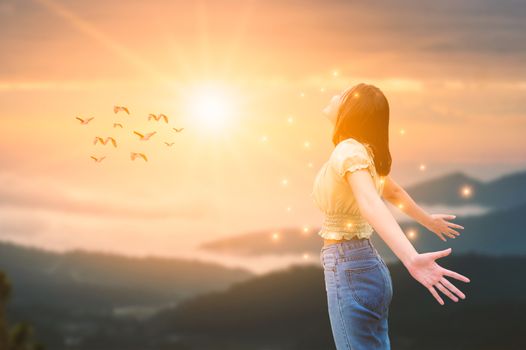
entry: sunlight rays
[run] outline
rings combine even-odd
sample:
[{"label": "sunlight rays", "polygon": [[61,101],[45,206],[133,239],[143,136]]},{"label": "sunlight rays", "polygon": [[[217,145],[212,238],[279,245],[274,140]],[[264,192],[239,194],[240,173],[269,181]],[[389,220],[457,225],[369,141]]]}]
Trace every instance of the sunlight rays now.
[{"label": "sunlight rays", "polygon": [[249,21],[252,17],[254,11],[254,7],[255,0],[250,0],[245,2],[246,4],[244,8],[239,11],[239,20],[236,22],[235,31],[232,36],[228,49],[224,52],[223,61],[221,67],[223,73],[228,76],[237,62],[235,57],[239,50],[241,44],[247,34],[247,25]]},{"label": "sunlight rays", "polygon": [[52,0],[35,0],[39,3],[49,10],[49,11],[62,18],[78,30],[104,46],[112,52],[123,59],[130,64],[160,81],[167,81],[166,75],[160,72],[147,62],[143,60],[131,50],[109,38],[109,37],[97,29],[89,22],[82,19],[74,13],[56,2]]},{"label": "sunlight rays", "polygon": [[210,73],[210,68],[208,59],[209,55],[209,39],[208,24],[206,6],[203,1],[199,1],[196,7],[196,18],[195,22],[197,26],[197,30],[199,37],[199,44],[200,54],[199,58],[200,62],[200,67],[202,76],[208,76]]}]

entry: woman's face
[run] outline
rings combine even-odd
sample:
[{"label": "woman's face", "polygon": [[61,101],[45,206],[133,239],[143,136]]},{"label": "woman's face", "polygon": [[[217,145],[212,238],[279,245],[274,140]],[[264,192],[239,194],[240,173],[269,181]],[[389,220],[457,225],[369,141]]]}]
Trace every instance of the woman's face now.
[{"label": "woman's face", "polygon": [[337,114],[340,103],[341,95],[334,95],[329,103],[322,111],[323,113],[332,124],[335,125],[336,123]]}]

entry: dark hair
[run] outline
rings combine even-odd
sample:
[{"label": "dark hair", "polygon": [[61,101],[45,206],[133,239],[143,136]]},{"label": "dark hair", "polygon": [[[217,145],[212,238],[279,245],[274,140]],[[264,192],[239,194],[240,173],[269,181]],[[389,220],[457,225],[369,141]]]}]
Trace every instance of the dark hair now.
[{"label": "dark hair", "polygon": [[374,162],[377,174],[381,176],[386,176],[390,173],[392,160],[389,149],[389,105],[386,98],[379,88],[373,85],[360,83],[345,91],[341,96],[341,102],[339,106],[332,139],[334,146],[338,145],[341,141],[349,138],[353,138],[363,144],[369,145],[373,153]]}]

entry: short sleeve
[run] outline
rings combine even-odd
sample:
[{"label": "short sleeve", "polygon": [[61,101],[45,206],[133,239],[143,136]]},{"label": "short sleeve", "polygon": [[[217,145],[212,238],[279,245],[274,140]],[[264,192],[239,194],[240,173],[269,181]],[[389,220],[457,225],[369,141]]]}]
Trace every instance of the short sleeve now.
[{"label": "short sleeve", "polygon": [[331,165],[340,177],[344,177],[347,171],[352,172],[360,169],[364,169],[372,166],[372,164],[366,149],[365,146],[357,141],[344,141],[337,145],[331,157]]}]

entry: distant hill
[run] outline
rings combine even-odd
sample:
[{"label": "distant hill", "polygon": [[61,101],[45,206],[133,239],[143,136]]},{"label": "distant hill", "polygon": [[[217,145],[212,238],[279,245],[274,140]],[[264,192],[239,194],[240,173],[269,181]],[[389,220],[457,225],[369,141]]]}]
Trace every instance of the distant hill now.
[{"label": "distant hill", "polygon": [[[526,254],[526,236],[523,222],[526,215],[526,203],[510,209],[499,210],[478,216],[458,217],[453,221],[463,226],[465,230],[460,230],[461,235],[455,239],[448,239],[445,243],[433,233],[416,223],[401,222],[400,226],[404,231],[410,228],[418,230],[417,238],[412,242],[419,251],[437,250],[452,247],[455,254],[465,252],[478,252],[490,254]],[[323,239],[316,234],[317,230],[313,230],[310,235],[306,235],[297,228],[280,230],[280,238],[279,243],[272,241],[268,231],[247,234],[202,244],[200,248],[212,251],[238,255],[298,254],[306,252],[319,254]],[[372,242],[386,260],[393,260],[395,256],[375,231],[372,236]]]},{"label": "distant hill", "polygon": [[[428,205],[443,205],[456,206],[468,204],[477,205],[494,209],[504,209],[513,207],[526,202],[526,171],[505,175],[488,182],[483,182],[472,177],[468,176],[461,172],[457,172],[431,179],[404,188],[416,202]],[[468,197],[464,197],[460,195],[460,189],[466,185],[470,186],[472,190],[472,195]]]},{"label": "distant hill", "polygon": [[[164,310],[146,322],[146,332],[159,342],[169,342],[174,333],[185,347],[170,347],[176,349],[307,349],[334,349],[330,331],[322,268],[310,266],[291,266],[291,267],[235,284],[225,291],[210,293],[189,299],[173,308]],[[394,292],[390,312],[390,334],[393,348],[402,350],[411,349],[526,349],[526,340],[522,333],[526,308],[526,275],[523,270],[526,266],[526,257],[488,257],[477,254],[465,254],[461,256],[450,256],[437,260],[441,266],[457,271],[469,277],[472,282],[466,283],[447,278],[467,295],[466,299],[455,303],[440,292],[446,303],[443,307],[439,305],[428,291],[408,274],[404,266],[399,263],[389,265],[393,281]],[[184,335],[190,336],[185,343]]]},{"label": "distant hill", "polygon": [[[45,304],[18,306],[9,310],[8,315],[12,321],[26,320],[35,326],[36,336],[50,350],[112,350],[121,349],[134,350],[157,349],[184,350],[335,350],[329,323],[322,269],[318,266],[293,265],[287,268],[236,282],[226,288],[200,293],[182,300],[174,306],[167,306],[149,318],[139,319],[117,316],[107,312],[94,312],[90,303],[83,304],[86,300],[67,290],[64,299],[57,299],[58,294],[52,294]],[[400,263],[388,264],[393,281],[394,293],[389,315],[390,335],[393,349],[404,350],[426,349],[501,350],[524,349],[526,344],[523,332],[526,310],[526,274],[522,273],[526,265],[526,257],[489,257],[478,254],[451,255],[438,260],[440,265],[468,276],[472,281],[468,284],[447,278],[468,296],[457,304],[441,294],[447,305],[440,306],[427,290],[412,278]],[[79,304],[70,310],[61,307],[61,301],[66,305]],[[120,303],[121,295],[114,293],[115,302]],[[97,293],[94,289],[87,288],[86,294]],[[36,295],[40,289],[33,289]]]},{"label": "distant hill", "polygon": [[[526,203],[509,209],[497,210],[480,216],[458,217],[454,221],[466,228],[460,231],[460,236],[454,239],[447,238],[446,242],[442,241],[433,233],[418,224],[407,224],[401,225],[403,229],[414,228],[418,230],[417,238],[412,241],[417,250],[421,252],[439,250],[451,247],[454,255],[469,252],[475,252],[490,255],[526,255],[526,230],[524,226],[524,219],[526,215]],[[376,231],[372,236],[372,241],[384,259],[391,261],[397,258],[383,241]]]},{"label": "distant hill", "polygon": [[0,270],[6,272],[13,285],[13,295],[10,303],[11,307],[34,305],[50,305],[56,303],[59,307],[71,310],[90,310],[94,312],[107,311],[117,307],[135,306],[140,305],[149,306],[173,303],[197,293],[225,288],[234,282],[243,280],[253,276],[249,270],[227,268],[218,264],[185,259],[149,257],[145,258],[137,258],[78,250],[61,253],[26,247],[4,242],[0,244]]},{"label": "distant hill", "polygon": [[[468,252],[478,252],[490,254],[526,254],[526,236],[524,226],[524,219],[526,215],[526,198],[522,198],[523,202],[515,206],[497,209],[485,214],[476,216],[457,216],[454,222],[464,226],[465,230],[460,230],[460,237],[443,242],[436,235],[414,221],[404,221],[399,224],[404,231],[410,228],[415,228],[418,232],[414,244],[419,251],[436,250],[451,247],[455,253]],[[250,233],[204,243],[200,245],[200,249],[228,254],[253,256],[260,255],[301,254],[306,252],[318,255],[322,244],[322,238],[316,234],[320,228],[313,229],[308,236],[295,226],[294,228],[281,228],[279,242],[271,240],[269,231],[262,231]],[[373,232],[372,241],[386,260],[397,259],[381,239],[377,232]],[[521,188],[515,189],[520,194]],[[510,176],[509,181],[513,182]]]}]

